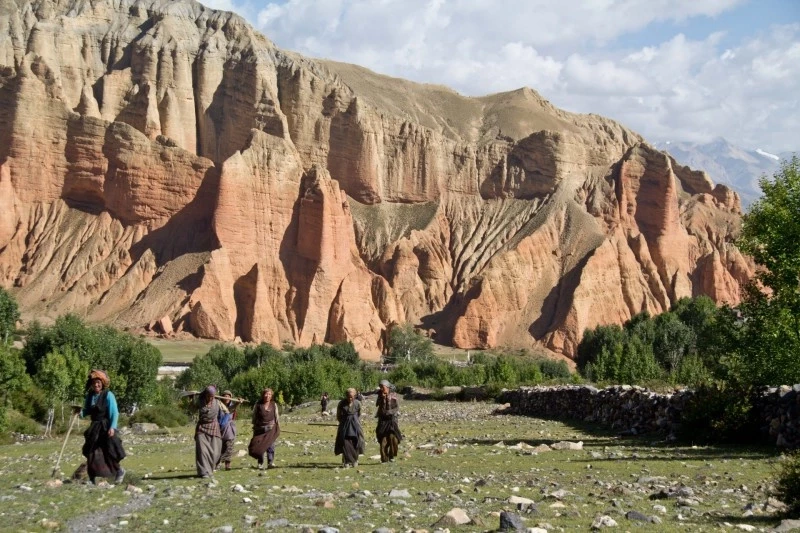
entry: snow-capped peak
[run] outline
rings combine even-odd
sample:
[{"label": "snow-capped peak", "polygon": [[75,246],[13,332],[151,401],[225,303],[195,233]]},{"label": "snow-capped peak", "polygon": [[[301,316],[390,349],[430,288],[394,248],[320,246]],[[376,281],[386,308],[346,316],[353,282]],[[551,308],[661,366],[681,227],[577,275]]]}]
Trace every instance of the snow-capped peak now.
[{"label": "snow-capped peak", "polygon": [[776,155],[766,152],[759,148],[758,147],[755,151],[755,152],[764,157],[765,157],[778,161],[780,160],[780,157]]}]

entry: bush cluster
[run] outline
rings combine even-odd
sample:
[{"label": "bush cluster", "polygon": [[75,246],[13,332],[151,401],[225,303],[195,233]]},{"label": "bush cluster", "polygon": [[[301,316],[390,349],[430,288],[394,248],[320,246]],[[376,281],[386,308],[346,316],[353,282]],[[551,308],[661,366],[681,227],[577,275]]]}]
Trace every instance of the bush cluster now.
[{"label": "bush cluster", "polygon": [[591,381],[630,384],[641,384],[661,380],[674,384],[697,386],[709,383],[721,375],[720,357],[726,343],[717,341],[722,332],[729,334],[734,333],[736,318],[733,310],[727,307],[717,308],[713,301],[704,295],[693,299],[682,298],[667,312],[652,318],[646,311],[634,316],[621,327],[616,325],[600,326],[586,331],[578,348],[578,368],[582,375]]},{"label": "bush cluster", "polygon": [[343,396],[347,388],[354,387],[360,390],[372,389],[380,379],[378,369],[361,361],[352,343],[347,342],[331,346],[315,345],[308,348],[297,348],[285,353],[265,343],[254,347],[247,346],[242,350],[234,346],[219,344],[212,347],[205,355],[197,357],[190,368],[183,372],[176,380],[176,387],[186,390],[201,390],[209,384],[215,384],[219,390],[229,389],[252,402],[258,401],[264,388],[271,387],[275,392],[276,397],[289,404],[297,404],[319,398],[325,391],[332,397]]},{"label": "bush cluster", "polygon": [[178,427],[186,425],[189,421],[189,418],[185,412],[179,409],[175,409],[173,405],[154,405],[137,410],[129,419],[129,424],[140,423],[152,423],[156,424],[160,427]]},{"label": "bush cluster", "polygon": [[[566,362],[541,358],[502,356],[481,353],[474,357],[473,364],[461,367],[421,352],[411,361],[404,361],[394,367],[386,374],[380,372],[377,366],[362,362],[351,342],[329,346],[315,345],[309,348],[297,348],[281,351],[267,344],[242,349],[229,345],[214,345],[207,354],[196,358],[192,366],[181,374],[175,382],[179,389],[198,391],[210,384],[216,385],[219,390],[229,389],[252,402],[257,401],[263,388],[271,387],[277,397],[290,405],[318,399],[325,391],[333,398],[343,396],[347,388],[353,387],[359,390],[373,390],[381,379],[388,379],[397,386],[419,386],[436,389],[448,386],[486,386],[496,391],[520,385],[535,385],[547,380],[570,380],[571,374]],[[408,331],[404,331],[404,343],[415,346],[418,341],[408,338]]]},{"label": "bush cluster", "polygon": [[30,326],[22,355],[28,375],[42,388],[49,391],[48,398],[52,401],[80,401],[85,393],[86,378],[90,369],[97,368],[105,370],[111,378],[112,386],[121,410],[126,410],[136,405],[142,405],[151,401],[156,393],[156,377],[162,358],[159,350],[144,340],[108,326],[90,326],[74,315],[66,315],[58,318],[53,326],[45,327],[35,322]]}]

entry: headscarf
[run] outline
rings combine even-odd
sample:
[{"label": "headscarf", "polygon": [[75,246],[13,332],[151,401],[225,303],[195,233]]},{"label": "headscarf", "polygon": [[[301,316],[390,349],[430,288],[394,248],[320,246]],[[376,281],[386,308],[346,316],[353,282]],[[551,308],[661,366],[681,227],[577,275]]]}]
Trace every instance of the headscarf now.
[{"label": "headscarf", "polygon": [[205,390],[206,393],[211,396],[215,396],[217,391],[216,387],[213,385],[208,385]]},{"label": "headscarf", "polygon": [[94,369],[89,373],[88,380],[90,384],[93,380],[98,379],[102,382],[104,388],[108,388],[110,385],[110,379],[108,375],[105,371],[97,369]]},{"label": "headscarf", "polygon": [[387,380],[383,379],[385,380],[381,380],[379,383],[380,386],[384,386],[390,389],[392,388],[392,387],[391,383]]}]

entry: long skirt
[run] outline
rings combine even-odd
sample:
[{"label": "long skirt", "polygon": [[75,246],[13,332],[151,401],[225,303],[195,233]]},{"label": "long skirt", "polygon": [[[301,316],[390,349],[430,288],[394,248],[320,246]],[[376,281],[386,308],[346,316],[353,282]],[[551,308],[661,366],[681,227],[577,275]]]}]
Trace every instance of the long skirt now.
[{"label": "long skirt", "polygon": [[110,456],[106,447],[98,447],[91,451],[87,458],[87,473],[90,480],[94,481],[96,477],[107,478],[115,478],[121,469],[120,463]]},{"label": "long skirt", "polygon": [[90,480],[94,481],[96,477],[107,478],[114,478],[121,470],[120,462],[126,455],[119,436],[107,437],[108,425],[107,421],[94,421],[84,433],[84,444],[82,450],[83,455],[87,458],[87,473]]},{"label": "long skirt", "polygon": [[343,464],[354,464],[358,461],[359,453],[359,439],[355,437],[346,437],[343,441],[342,455],[343,457]]},{"label": "long skirt", "polygon": [[218,461],[221,454],[222,440],[220,437],[213,437],[204,433],[198,433],[195,435],[196,447],[196,466],[198,476],[205,477],[211,476]]},{"label": "long skirt", "polygon": [[[250,456],[256,459],[262,464],[265,452],[269,454],[268,461],[272,462],[274,455],[274,444],[280,434],[279,426],[275,425],[268,431],[253,436],[248,447],[248,452]],[[272,449],[271,453],[268,452]]]}]

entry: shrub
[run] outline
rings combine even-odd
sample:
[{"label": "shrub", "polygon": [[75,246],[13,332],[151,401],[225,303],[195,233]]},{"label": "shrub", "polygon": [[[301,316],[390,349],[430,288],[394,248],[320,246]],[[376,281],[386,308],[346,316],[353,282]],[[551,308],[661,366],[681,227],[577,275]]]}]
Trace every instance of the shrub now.
[{"label": "shrub", "polygon": [[760,434],[758,428],[758,421],[754,419],[753,407],[754,390],[724,383],[715,383],[699,387],[686,405],[682,414],[680,432],[683,438],[689,441],[710,443],[719,442],[754,442]]},{"label": "shrub", "polygon": [[562,379],[569,380],[572,374],[566,362],[562,360],[545,359],[541,359],[538,364],[542,375],[546,378],[553,379]]},{"label": "shrub", "polygon": [[12,410],[7,411],[6,417],[7,431],[27,435],[41,435],[43,432],[43,426],[34,420],[23,414],[18,411],[12,409]]},{"label": "shrub", "polygon": [[146,407],[138,410],[129,418],[128,425],[136,423],[152,423],[156,424],[160,427],[179,427],[188,424],[189,418],[184,412],[169,405],[159,405]]},{"label": "shrub", "polygon": [[788,513],[794,517],[800,516],[800,452],[795,452],[787,458],[782,467],[777,479],[776,489],[778,498],[788,506]]}]

